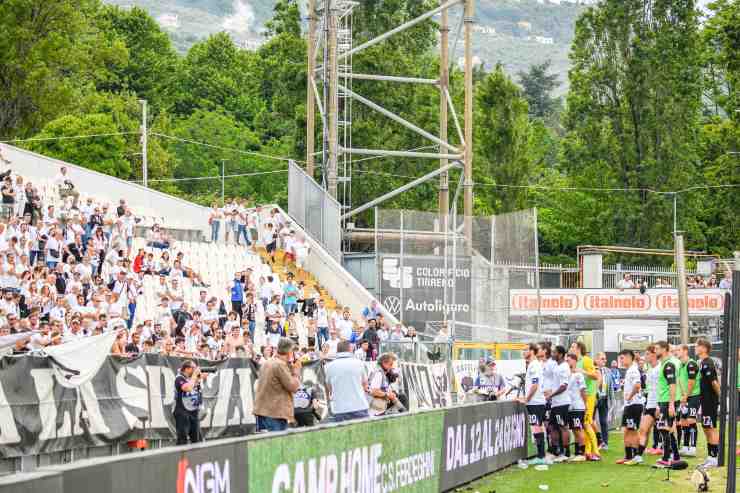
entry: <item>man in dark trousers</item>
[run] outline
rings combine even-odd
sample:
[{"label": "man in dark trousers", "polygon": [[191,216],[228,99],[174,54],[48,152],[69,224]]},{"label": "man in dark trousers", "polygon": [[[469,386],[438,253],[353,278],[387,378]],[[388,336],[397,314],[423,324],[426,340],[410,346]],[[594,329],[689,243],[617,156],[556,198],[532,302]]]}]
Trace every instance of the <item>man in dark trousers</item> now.
[{"label": "man in dark trousers", "polygon": [[202,404],[201,381],[205,376],[190,359],[183,363],[175,380],[175,403],[174,412],[177,440],[177,445],[201,442],[202,438],[199,421],[199,411]]}]

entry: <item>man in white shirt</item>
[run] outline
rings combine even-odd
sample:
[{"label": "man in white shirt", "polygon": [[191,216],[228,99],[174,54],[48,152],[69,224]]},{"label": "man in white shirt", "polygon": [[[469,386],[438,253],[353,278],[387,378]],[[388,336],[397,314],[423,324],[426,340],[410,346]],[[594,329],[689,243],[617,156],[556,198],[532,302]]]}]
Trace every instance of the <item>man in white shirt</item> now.
[{"label": "man in white shirt", "polygon": [[340,319],[336,323],[336,327],[339,334],[341,340],[346,340],[348,341],[352,339],[353,333],[354,324],[350,317],[350,313],[348,310],[344,310]]},{"label": "man in white shirt", "polygon": [[325,306],[325,303],[323,299],[319,299],[317,308],[314,312],[313,317],[316,323],[317,333],[316,331],[317,348],[321,349],[323,342],[329,339],[329,313]]},{"label": "man in white shirt", "polygon": [[237,245],[240,245],[240,238],[243,237],[247,246],[251,246],[252,242],[251,236],[249,231],[247,227],[248,221],[248,216],[249,212],[245,204],[236,209],[235,214],[235,220],[237,228],[236,239]]},{"label": "man in white shirt", "polygon": [[339,342],[341,342],[336,331],[332,329],[330,332],[330,338],[324,343],[328,345],[328,352],[327,354],[329,358],[333,358],[336,355]]},{"label": "man in white shirt", "polygon": [[367,386],[367,377],[364,364],[352,356],[351,345],[348,341],[338,342],[336,358],[325,366],[326,385],[330,400],[333,417],[333,421],[338,422],[368,417],[368,403],[364,393]]},{"label": "man in white shirt", "polygon": [[544,422],[546,406],[546,401],[544,393],[543,370],[543,366],[540,359],[544,359],[545,352],[543,348],[536,344],[530,344],[526,353],[525,359],[527,363],[527,369],[525,379],[525,396],[519,398],[519,402],[526,405],[529,421],[535,440],[537,447],[537,457],[529,462],[533,465],[542,465],[548,462],[545,457],[546,444],[545,443]]},{"label": "man in white shirt", "polygon": [[267,282],[264,278],[260,278],[259,295],[261,302],[265,310],[270,301],[272,296],[272,288],[269,282]]},{"label": "man in white shirt", "polygon": [[199,299],[197,303],[195,305],[195,309],[199,311],[201,313],[205,313],[207,310],[208,299],[207,298],[207,291],[205,290],[200,290],[199,295]]},{"label": "man in white shirt", "polygon": [[618,282],[617,284],[617,288],[621,290],[629,289],[633,289],[635,288],[635,284],[632,280],[630,274],[624,274],[623,279]]},{"label": "man in white shirt", "polygon": [[18,316],[19,312],[18,306],[14,299],[13,291],[6,289],[4,289],[2,293],[4,295],[0,301],[0,310],[4,311],[6,315],[12,314]]},{"label": "man in white shirt", "polygon": [[75,188],[74,184],[68,174],[66,167],[61,167],[60,172],[56,177],[54,181],[56,187],[62,200],[64,200],[69,196],[73,197],[73,208],[77,208],[79,197],[79,193]]}]

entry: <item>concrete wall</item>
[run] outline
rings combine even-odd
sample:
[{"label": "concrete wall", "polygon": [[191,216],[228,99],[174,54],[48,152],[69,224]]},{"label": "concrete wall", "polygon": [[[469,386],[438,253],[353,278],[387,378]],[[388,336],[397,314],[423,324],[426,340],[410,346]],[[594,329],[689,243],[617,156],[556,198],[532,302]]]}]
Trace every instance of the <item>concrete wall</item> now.
[{"label": "concrete wall", "polygon": [[209,209],[175,197],[129,182],[23,149],[3,144],[0,148],[3,157],[10,162],[9,167],[14,171],[35,184],[55,179],[61,166],[68,167],[68,173],[79,192],[110,202],[114,207],[121,198],[126,198],[127,202],[134,205],[133,214],[148,215],[163,219],[163,223],[183,228],[202,230],[207,234],[209,230],[208,221]]}]

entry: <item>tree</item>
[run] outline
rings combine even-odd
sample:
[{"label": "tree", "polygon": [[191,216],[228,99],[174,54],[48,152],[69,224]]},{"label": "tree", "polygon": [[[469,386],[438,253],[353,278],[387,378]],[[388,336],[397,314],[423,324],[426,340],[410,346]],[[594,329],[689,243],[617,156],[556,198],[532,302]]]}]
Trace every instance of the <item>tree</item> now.
[{"label": "tree", "polygon": [[275,5],[273,18],[269,20],[265,23],[265,36],[270,37],[282,34],[287,34],[294,37],[301,37],[301,27],[300,12],[296,0],[278,0]]},{"label": "tree", "polygon": [[[82,139],[67,139],[33,142],[30,147],[34,151],[83,166],[96,171],[125,179],[129,178],[131,167],[126,155],[126,141],[123,135],[109,135],[94,138]],[[94,113],[82,115],[65,115],[47,124],[37,137],[42,138],[68,137],[80,135],[103,134],[112,134],[120,131],[111,114]]]},{"label": "tree", "polygon": [[[238,151],[257,151],[260,147],[259,138],[242,124],[238,123],[234,117],[223,112],[214,112],[198,109],[188,117],[176,123],[173,129],[174,136],[184,140],[172,141],[167,147],[175,157],[174,178],[185,178],[212,177],[221,175],[223,160],[227,168],[227,174],[260,171],[255,165],[255,159]],[[217,180],[178,181],[178,188],[186,194],[205,194],[216,189],[220,189],[220,184]],[[229,196],[245,196],[255,191],[250,186],[256,182],[249,180],[240,180],[228,179],[227,184]],[[194,142],[207,142],[211,147],[199,145]]]},{"label": "tree", "polygon": [[109,63],[120,64],[126,52],[121,45],[112,43],[88,24],[98,5],[97,0],[7,0],[0,3],[0,78],[0,137],[25,137],[39,130],[45,123],[67,112],[73,105],[78,95],[98,80],[107,78],[106,69]]},{"label": "tree", "polygon": [[125,44],[128,56],[127,63],[115,69],[117,77],[116,83],[104,88],[116,92],[124,90],[132,91],[140,98],[146,99],[155,110],[161,110],[166,103],[166,95],[177,73],[178,60],[169,37],[145,11],[138,7],[127,9],[109,5],[102,8],[96,19],[101,29],[118,37]]},{"label": "tree", "polygon": [[[636,246],[672,247],[672,203],[664,197],[646,190],[677,190],[697,183],[697,142],[701,93],[701,72],[697,15],[692,2],[668,2],[661,0],[607,0],[588,9],[578,21],[571,53],[570,89],[565,120],[566,134],[560,163],[575,184],[588,187],[607,187],[631,189],[630,193],[616,192],[600,205],[608,212],[601,227],[604,237]],[[688,231],[688,239],[702,242],[701,231]],[[691,221],[685,221],[682,227],[692,225]]]},{"label": "tree", "polygon": [[193,46],[182,62],[174,93],[174,113],[186,117],[199,109],[228,112],[240,121],[251,125],[256,115],[265,107],[259,95],[260,85],[264,75],[259,72],[258,57],[255,53],[238,49],[227,33],[219,33]]},{"label": "tree", "polygon": [[532,65],[527,72],[521,71],[517,74],[520,80],[524,95],[529,105],[529,115],[535,118],[546,118],[552,115],[560,105],[560,99],[551,97],[551,92],[560,85],[557,74],[548,74],[551,64],[550,60],[543,63]]},{"label": "tree", "polygon": [[528,115],[528,105],[520,88],[505,74],[502,66],[498,65],[476,88],[475,113],[475,172],[480,176],[475,178],[482,183],[503,184],[512,187],[498,189],[490,196],[495,202],[492,208],[494,212],[505,212],[526,208],[526,190],[515,186],[529,184],[533,179],[538,162],[533,152],[534,137],[544,128],[536,128],[530,123]]}]

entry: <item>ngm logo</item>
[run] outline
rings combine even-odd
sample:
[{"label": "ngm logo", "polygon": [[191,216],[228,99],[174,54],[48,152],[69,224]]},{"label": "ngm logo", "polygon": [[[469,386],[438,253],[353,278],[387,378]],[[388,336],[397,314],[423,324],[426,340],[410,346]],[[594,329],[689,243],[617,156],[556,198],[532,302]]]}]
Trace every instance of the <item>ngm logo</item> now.
[{"label": "ngm logo", "polygon": [[218,462],[208,462],[196,465],[194,467],[190,466],[188,459],[184,456],[178,463],[177,493],[230,493],[229,460],[224,461],[222,468]]}]

